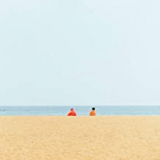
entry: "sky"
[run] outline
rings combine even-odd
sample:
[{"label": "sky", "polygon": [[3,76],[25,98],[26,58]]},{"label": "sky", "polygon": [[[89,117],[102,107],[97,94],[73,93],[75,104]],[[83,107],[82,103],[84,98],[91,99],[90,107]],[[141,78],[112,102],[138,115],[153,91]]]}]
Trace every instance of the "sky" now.
[{"label": "sky", "polygon": [[160,105],[160,30],[160,1],[156,0],[132,0],[128,1],[124,0],[46,0],[22,0],[2,0],[0,3],[0,106],[44,106],[93,105]]}]

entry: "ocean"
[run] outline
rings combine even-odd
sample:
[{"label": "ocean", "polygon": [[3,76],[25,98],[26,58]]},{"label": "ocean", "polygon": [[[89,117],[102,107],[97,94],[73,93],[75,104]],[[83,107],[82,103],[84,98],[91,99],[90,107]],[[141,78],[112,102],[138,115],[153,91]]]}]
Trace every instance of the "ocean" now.
[{"label": "ocean", "polygon": [[[42,115],[56,116],[66,116],[67,114],[70,110],[70,108],[74,108],[77,114],[77,116],[88,116],[92,106],[1,106],[0,109],[0,115],[3,116],[35,116]],[[160,115],[160,106],[94,106],[96,109],[97,115],[120,115]]]}]

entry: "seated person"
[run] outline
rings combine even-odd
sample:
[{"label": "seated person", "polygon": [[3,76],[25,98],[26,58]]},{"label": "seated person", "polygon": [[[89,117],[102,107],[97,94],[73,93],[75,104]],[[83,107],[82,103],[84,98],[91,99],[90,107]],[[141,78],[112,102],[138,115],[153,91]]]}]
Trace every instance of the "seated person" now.
[{"label": "seated person", "polygon": [[68,114],[68,116],[76,116],[76,113],[72,107],[70,111]]},{"label": "seated person", "polygon": [[91,112],[90,110],[90,116],[96,116],[95,108],[93,107]]}]

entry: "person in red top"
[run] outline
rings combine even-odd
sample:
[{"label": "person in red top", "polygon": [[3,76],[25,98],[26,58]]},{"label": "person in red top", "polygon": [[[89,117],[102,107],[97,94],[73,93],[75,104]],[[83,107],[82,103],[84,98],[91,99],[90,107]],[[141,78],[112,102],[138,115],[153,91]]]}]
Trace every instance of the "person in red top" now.
[{"label": "person in red top", "polygon": [[93,106],[91,113],[90,111],[90,116],[96,116],[95,108]]},{"label": "person in red top", "polygon": [[68,114],[68,116],[76,116],[76,113],[72,107],[70,111]]}]

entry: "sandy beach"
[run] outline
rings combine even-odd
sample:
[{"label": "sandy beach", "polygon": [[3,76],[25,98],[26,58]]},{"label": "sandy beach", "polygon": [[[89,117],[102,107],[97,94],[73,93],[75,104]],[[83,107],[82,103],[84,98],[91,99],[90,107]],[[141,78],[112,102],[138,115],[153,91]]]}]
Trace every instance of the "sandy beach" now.
[{"label": "sandy beach", "polygon": [[142,160],[160,160],[160,117],[156,116],[109,116],[85,117],[81,116],[77,117],[49,116],[1,116],[0,119],[0,160]]}]

